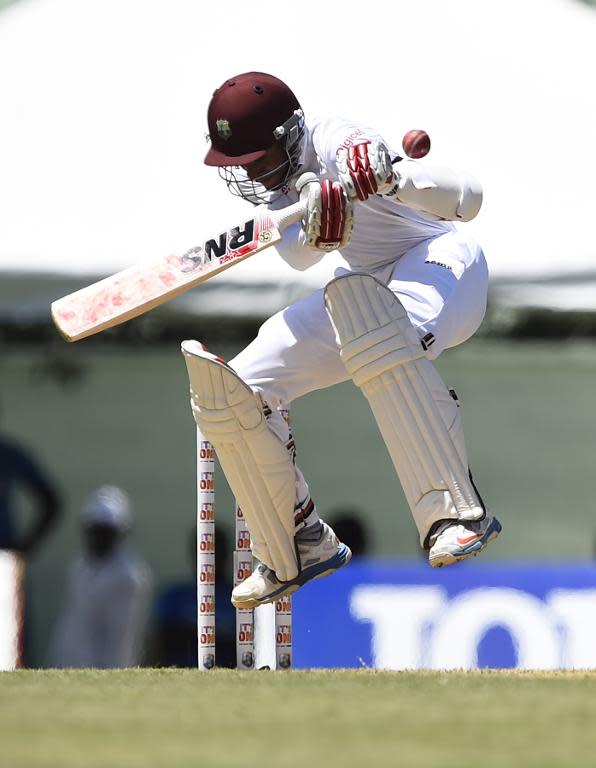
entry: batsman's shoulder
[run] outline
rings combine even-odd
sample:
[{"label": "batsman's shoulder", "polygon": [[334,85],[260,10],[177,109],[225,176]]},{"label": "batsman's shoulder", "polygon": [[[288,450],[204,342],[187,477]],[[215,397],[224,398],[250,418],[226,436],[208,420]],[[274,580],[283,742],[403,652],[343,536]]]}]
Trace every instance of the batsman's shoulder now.
[{"label": "batsman's shoulder", "polygon": [[337,154],[342,149],[346,150],[350,147],[363,142],[377,142],[386,143],[377,129],[359,120],[338,116],[322,118],[313,133],[313,138],[315,149],[328,167],[335,167]]}]

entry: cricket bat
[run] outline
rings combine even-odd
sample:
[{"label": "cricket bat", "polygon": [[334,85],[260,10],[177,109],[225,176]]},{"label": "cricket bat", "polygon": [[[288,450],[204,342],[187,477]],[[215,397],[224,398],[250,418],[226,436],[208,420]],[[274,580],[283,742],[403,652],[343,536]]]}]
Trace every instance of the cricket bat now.
[{"label": "cricket bat", "polygon": [[273,212],[265,204],[255,207],[253,217],[240,226],[236,226],[204,241],[202,245],[192,248],[182,255],[172,255],[159,259],[140,263],[53,302],[51,306],[52,318],[58,330],[68,342],[76,341],[123,323],[154,308],[255,254],[280,242],[282,230],[302,217],[305,212],[305,203],[300,202]]}]

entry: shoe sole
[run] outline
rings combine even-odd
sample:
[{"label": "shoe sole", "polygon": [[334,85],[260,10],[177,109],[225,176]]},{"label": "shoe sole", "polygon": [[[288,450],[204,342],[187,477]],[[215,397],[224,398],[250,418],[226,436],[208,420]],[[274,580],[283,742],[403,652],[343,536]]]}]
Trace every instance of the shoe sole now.
[{"label": "shoe sole", "polygon": [[308,582],[330,575],[349,562],[352,556],[351,550],[343,543],[341,547],[335,555],[328,560],[309,567],[300,572],[294,580],[280,584],[279,588],[260,599],[253,599],[246,601],[235,601],[232,597],[232,603],[236,608],[249,610],[256,608],[260,605],[271,603],[284,596],[291,595]]},{"label": "shoe sole", "polygon": [[444,550],[429,556],[429,562],[432,568],[438,568],[456,563],[471,557],[475,557],[482,552],[491,541],[498,537],[502,529],[501,523],[494,517],[493,520],[482,537],[476,540],[468,546],[455,551],[451,550]]}]

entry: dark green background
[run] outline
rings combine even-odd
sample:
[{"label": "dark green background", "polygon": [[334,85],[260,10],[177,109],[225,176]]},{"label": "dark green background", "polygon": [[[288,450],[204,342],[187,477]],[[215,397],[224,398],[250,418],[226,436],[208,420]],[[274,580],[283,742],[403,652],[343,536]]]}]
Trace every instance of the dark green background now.
[{"label": "dark green background", "polygon": [[[59,485],[65,501],[65,515],[31,563],[29,571],[29,607],[33,660],[40,665],[46,657],[50,629],[59,606],[66,566],[78,546],[78,511],[88,492],[106,481],[123,486],[133,497],[136,515],[133,543],[152,566],[158,586],[190,573],[187,541],[194,518],[194,425],[187,402],[186,370],[176,343],[151,349],[81,343],[71,346],[58,341],[53,345],[5,348],[0,361],[0,392],[3,434],[10,434],[33,450]],[[462,404],[468,447],[475,479],[487,502],[504,523],[504,533],[486,558],[591,559],[594,527],[595,423],[596,344],[584,343],[536,344],[477,340],[444,354],[437,364],[446,382],[457,389]],[[419,557],[416,533],[398,483],[366,401],[350,382],[332,389],[311,394],[293,405],[292,415],[301,464],[322,513],[328,515],[343,505],[358,506],[370,529],[374,556]],[[218,504],[219,519],[230,531],[232,527],[232,500],[220,477]],[[212,349],[228,357],[235,352],[233,345]],[[26,520],[27,506],[25,498],[20,505]]]}]

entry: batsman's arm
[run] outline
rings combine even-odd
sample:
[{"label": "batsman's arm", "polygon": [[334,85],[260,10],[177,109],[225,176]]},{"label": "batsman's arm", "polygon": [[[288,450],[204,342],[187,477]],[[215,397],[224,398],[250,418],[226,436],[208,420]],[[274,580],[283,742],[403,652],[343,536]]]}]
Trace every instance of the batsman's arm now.
[{"label": "batsman's arm", "polygon": [[439,219],[467,222],[474,218],[479,212],[482,202],[482,187],[472,175],[457,172],[451,169],[399,157],[392,161],[389,150],[383,142],[364,140],[338,150],[336,161],[339,179],[349,198],[364,201],[371,195],[377,194]]},{"label": "batsman's arm", "polygon": [[475,218],[479,212],[483,201],[482,187],[476,178],[469,174],[461,173],[446,167],[431,165],[424,165],[414,160],[403,159],[393,165],[395,176],[393,186],[382,194],[386,197],[441,219],[453,221],[467,222]]}]

